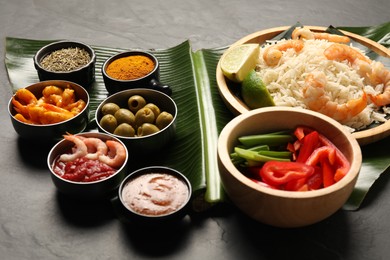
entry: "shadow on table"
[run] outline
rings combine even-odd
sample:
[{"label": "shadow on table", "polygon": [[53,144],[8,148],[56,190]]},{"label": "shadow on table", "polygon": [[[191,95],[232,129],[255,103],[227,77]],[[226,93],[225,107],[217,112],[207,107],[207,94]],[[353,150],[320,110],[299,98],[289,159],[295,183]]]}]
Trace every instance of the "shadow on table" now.
[{"label": "shadow on table", "polygon": [[64,195],[57,191],[57,195],[56,198],[58,203],[57,204],[62,215],[65,220],[70,223],[77,226],[87,227],[91,227],[98,226],[102,225],[109,221],[111,221],[116,218],[112,208],[111,202],[107,199],[98,200],[94,201],[85,201],[78,199],[68,197]]},{"label": "shadow on table", "polygon": [[348,226],[354,224],[347,220],[348,212],[340,210],[333,215],[323,221],[306,227],[292,228],[278,228],[266,225],[253,220],[237,210],[227,222],[221,220],[220,225],[224,232],[224,238],[227,242],[231,259],[263,259],[317,259],[315,260],[341,259],[351,254],[351,249],[354,242],[353,232],[354,227]]},{"label": "shadow on table", "polygon": [[55,144],[50,142],[45,142],[41,140],[28,140],[18,137],[17,142],[18,150],[22,161],[28,166],[41,169],[47,169],[47,158],[48,154],[51,149]]}]

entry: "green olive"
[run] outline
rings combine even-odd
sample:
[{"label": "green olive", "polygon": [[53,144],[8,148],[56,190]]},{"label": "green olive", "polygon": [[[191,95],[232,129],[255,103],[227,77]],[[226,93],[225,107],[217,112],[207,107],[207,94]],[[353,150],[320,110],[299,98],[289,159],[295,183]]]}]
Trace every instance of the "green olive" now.
[{"label": "green olive", "polygon": [[116,135],[127,137],[134,137],[135,135],[135,131],[133,127],[129,124],[125,123],[120,123],[122,124],[118,125],[113,133]]},{"label": "green olive", "polygon": [[155,116],[156,119],[159,116],[160,112],[160,108],[156,105],[152,103],[149,103],[144,106],[145,107],[150,108],[153,112]]},{"label": "green olive", "polygon": [[156,126],[160,129],[162,129],[169,125],[173,120],[173,115],[165,111],[162,111],[158,117],[157,116],[156,122]]},{"label": "green olive", "polygon": [[103,116],[100,121],[100,126],[105,130],[111,133],[113,133],[118,124],[116,119],[113,115],[109,114],[108,114],[104,116]]},{"label": "green olive", "polygon": [[116,111],[118,111],[120,108],[117,104],[113,103],[107,103],[103,105],[101,109],[102,114],[105,115],[110,114],[114,115]]},{"label": "green olive", "polygon": [[135,121],[135,117],[133,113],[128,109],[124,108],[121,108],[117,111],[116,111],[114,115],[117,120],[118,124],[118,125],[122,123],[126,123],[130,125],[134,126]]},{"label": "green olive", "polygon": [[155,121],[155,117],[153,112],[150,108],[146,108],[144,107],[137,111],[137,112],[135,115],[135,125],[138,127],[142,125],[144,123],[154,123]]},{"label": "green olive", "polygon": [[146,104],[146,102],[144,98],[142,96],[138,95],[132,95],[128,100],[128,106],[131,112],[136,113],[139,109],[143,108]]},{"label": "green olive", "polygon": [[159,131],[159,129],[153,124],[149,123],[145,123],[141,125],[143,126],[138,127],[137,131],[137,135],[140,136],[145,136],[150,135]]}]

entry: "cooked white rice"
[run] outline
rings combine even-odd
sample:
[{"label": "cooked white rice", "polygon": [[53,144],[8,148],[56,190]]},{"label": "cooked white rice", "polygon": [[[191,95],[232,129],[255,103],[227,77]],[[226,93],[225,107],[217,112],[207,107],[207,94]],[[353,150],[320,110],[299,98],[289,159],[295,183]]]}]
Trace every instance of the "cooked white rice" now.
[{"label": "cooked white rice", "polygon": [[[288,49],[283,55],[278,65],[273,67],[265,64],[263,57],[263,53],[266,47],[261,47],[259,62],[256,69],[272,96],[277,106],[286,106],[307,108],[303,101],[303,89],[305,77],[314,71],[323,71],[327,78],[326,90],[331,99],[341,104],[345,103],[349,100],[361,97],[364,89],[368,93],[378,93],[379,89],[375,89],[369,85],[365,85],[364,79],[346,62],[340,62],[329,60],[323,55],[324,50],[333,43],[323,40],[307,40],[304,44],[304,48],[297,54],[294,49]],[[386,121],[385,116],[389,109],[385,108],[379,111],[375,105],[369,104],[361,113],[353,118],[348,122],[343,122],[351,132],[364,128],[374,122],[382,122]]]}]

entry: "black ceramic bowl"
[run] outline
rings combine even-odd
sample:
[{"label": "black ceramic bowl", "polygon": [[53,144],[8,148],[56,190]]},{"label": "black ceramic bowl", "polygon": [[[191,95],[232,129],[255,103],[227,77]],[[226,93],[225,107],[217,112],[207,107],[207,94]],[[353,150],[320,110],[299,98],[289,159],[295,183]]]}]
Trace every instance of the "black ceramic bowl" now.
[{"label": "black ceramic bowl", "polygon": [[162,166],[150,166],[134,171],[125,178],[119,187],[118,194],[123,209],[124,218],[130,223],[139,224],[149,226],[171,224],[181,220],[188,212],[188,208],[191,199],[192,189],[190,182],[183,174],[174,169]]},{"label": "black ceramic bowl", "polygon": [[[95,70],[96,56],[94,50],[89,46],[85,44],[80,42],[70,41],[59,41],[47,45],[38,50],[34,57],[34,65],[37,71],[40,81],[51,80],[64,80],[74,82],[81,85],[86,88],[95,80]],[[68,48],[77,48],[85,50],[90,56],[90,61],[86,64],[76,69],[68,71],[51,71],[44,68],[41,63],[44,58],[48,55],[56,51]]]},{"label": "black ceramic bowl", "polygon": [[106,198],[110,198],[111,195],[115,196],[118,188],[125,176],[127,169],[127,164],[129,157],[127,149],[119,139],[102,133],[83,132],[76,136],[98,138],[105,142],[108,140],[113,140],[122,144],[126,152],[126,159],[122,165],[113,175],[101,180],[90,182],[82,182],[72,181],[62,178],[53,171],[53,165],[58,157],[63,154],[68,152],[74,145],[74,143],[68,140],[63,139],[53,146],[48,155],[47,162],[48,167],[51,173],[51,179],[58,191],[68,197],[80,200],[96,200]]},{"label": "black ceramic bowl", "polygon": [[[171,95],[172,91],[170,87],[159,82],[160,72],[160,67],[158,59],[152,54],[148,52],[142,51],[127,51],[115,55],[106,60],[101,69],[104,82],[106,89],[110,95],[124,90],[136,88],[148,88],[157,90],[162,92],[168,95]],[[109,76],[107,72],[107,67],[113,62],[118,59],[137,55],[144,56],[152,60],[154,64],[154,68],[147,74],[141,77],[133,79],[119,79]]]},{"label": "black ceramic bowl", "polygon": [[68,132],[73,134],[81,132],[86,128],[89,118],[89,95],[85,88],[75,83],[61,80],[52,80],[48,81],[44,81],[33,84],[25,88],[34,94],[38,99],[42,96],[42,92],[45,87],[53,85],[62,88],[70,87],[74,89],[76,98],[84,100],[86,104],[85,108],[78,114],[72,118],[62,122],[51,124],[40,125],[34,124],[29,124],[18,120],[14,117],[17,113],[12,102],[14,95],[10,99],[8,105],[8,111],[15,131],[23,138],[31,141],[46,142],[48,143],[62,139],[62,135]]},{"label": "black ceramic bowl", "polygon": [[[162,92],[145,88],[139,89],[130,89],[115,93],[101,102],[96,111],[95,118],[99,131],[115,136],[125,143],[131,155],[146,154],[153,152],[159,151],[170,142],[173,140],[176,132],[176,122],[178,113],[176,104],[172,98]],[[116,103],[119,107],[124,108],[128,107],[128,99],[134,95],[141,95],[149,103],[153,103],[159,107],[161,111],[169,112],[173,116],[173,120],[166,127],[155,133],[147,136],[131,137],[126,137],[112,134],[103,128],[100,123],[102,116],[103,118],[102,107],[108,103]]]}]

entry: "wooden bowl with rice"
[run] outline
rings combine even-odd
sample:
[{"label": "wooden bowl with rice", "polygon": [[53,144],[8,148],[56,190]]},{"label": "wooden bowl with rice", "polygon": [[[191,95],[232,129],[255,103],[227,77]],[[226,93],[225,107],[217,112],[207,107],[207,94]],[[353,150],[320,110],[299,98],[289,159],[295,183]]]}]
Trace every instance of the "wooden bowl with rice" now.
[{"label": "wooden bowl with rice", "polygon": [[[240,97],[237,84],[230,82],[224,75],[221,69],[220,63],[219,61],[216,71],[216,76],[218,88],[220,95],[230,111],[235,115],[239,115],[250,110],[249,108]],[[374,125],[352,133],[352,134],[357,140],[360,145],[364,145],[378,141],[390,135],[390,122],[388,119],[386,122]],[[260,45],[282,33],[290,28],[288,25],[283,27],[280,27],[263,30],[246,36],[231,45],[230,48],[231,48],[237,45],[248,43],[259,43]],[[386,57],[390,57],[390,50],[379,44],[369,39],[346,31],[341,31],[347,36],[354,41],[359,43],[365,46],[381,56]],[[304,26],[314,32],[325,32],[327,28],[318,26]]]}]

